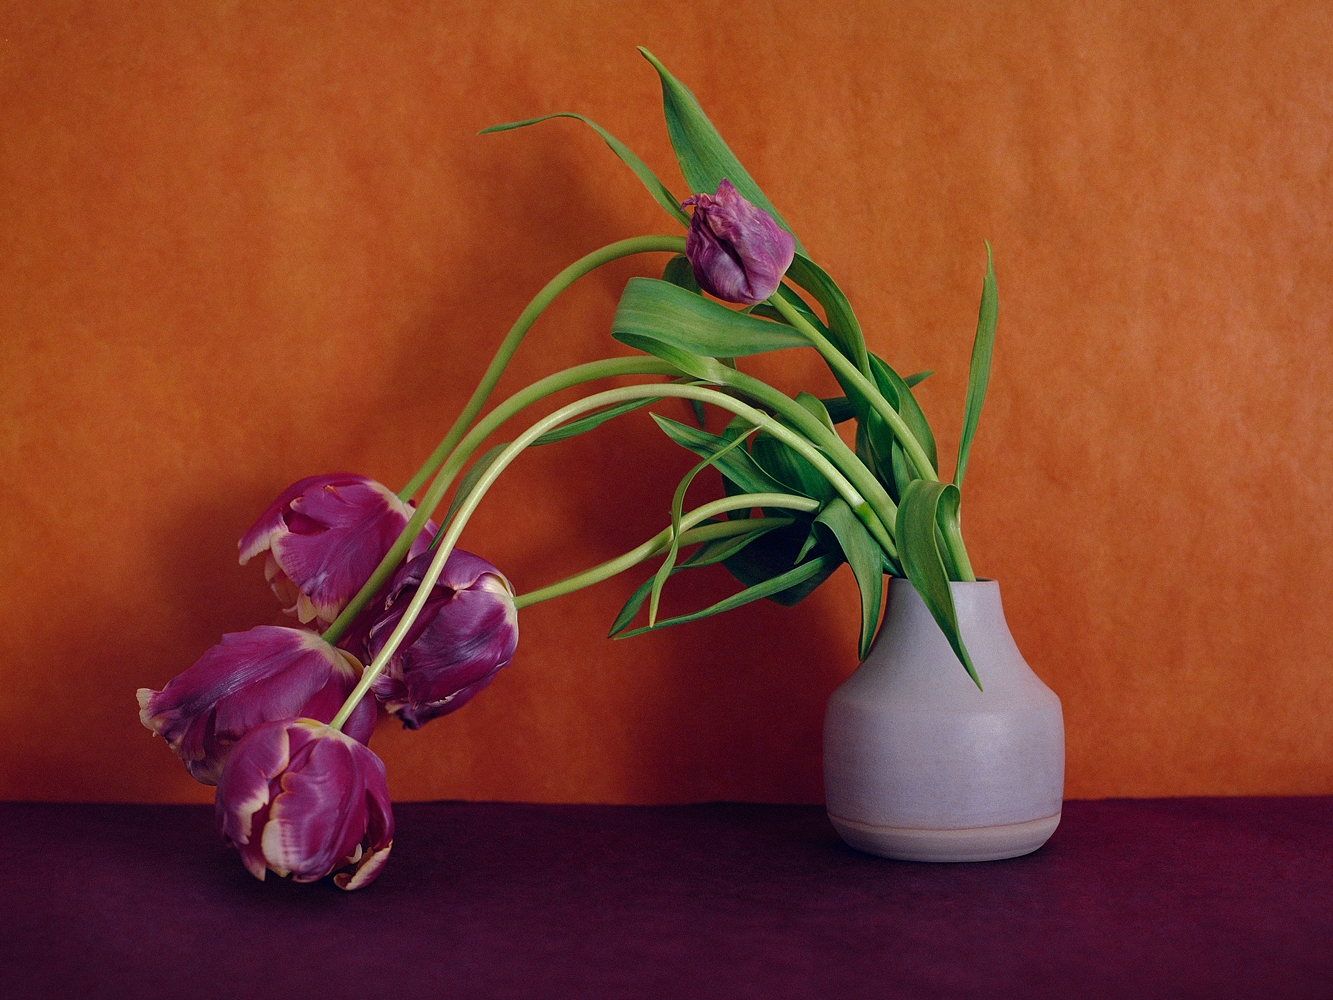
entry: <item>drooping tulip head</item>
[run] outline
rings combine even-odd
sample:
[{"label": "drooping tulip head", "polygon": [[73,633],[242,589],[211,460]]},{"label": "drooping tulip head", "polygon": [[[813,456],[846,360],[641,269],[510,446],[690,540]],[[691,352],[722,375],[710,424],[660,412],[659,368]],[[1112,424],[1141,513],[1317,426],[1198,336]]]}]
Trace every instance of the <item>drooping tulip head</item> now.
[{"label": "drooping tulip head", "polygon": [[316,720],[302,718],[273,721],[256,727],[237,743],[223,768],[215,802],[216,825],[227,843],[238,848],[245,867],[261,881],[269,870],[298,882],[312,882],[334,873],[335,884],[346,890],[361,888],[376,879],[391,850],[394,827],[383,762],[364,745]]},{"label": "drooping tulip head", "polygon": [[[240,564],[265,551],[265,575],[276,595],[303,624],[316,620],[322,624],[331,623],[363,585],[411,518],[413,508],[377,481],[355,474],[330,474],[303,479],[285,489],[238,542]],[[429,521],[409,551],[409,557],[426,549],[436,529]]]},{"label": "drooping tulip head", "polygon": [[[330,722],[360,678],[362,665],[350,654],[335,648],[314,633],[301,629],[260,625],[242,633],[229,633],[160,691],[139,688],[140,719],[153,733],[163,736],[196,781],[217,785],[225,760],[232,746],[260,723],[300,716]],[[368,743],[376,721],[376,707],[368,697],[359,703],[344,727],[350,737]]]},{"label": "drooping tulip head", "polygon": [[[518,639],[517,614],[509,581],[491,564],[477,556],[457,549],[452,552],[419,615],[371,688],[388,711],[399,716],[406,728],[415,729],[430,720],[461,707],[492,680],[497,672],[511,661]],[[383,649],[425,576],[432,554],[427,552],[406,563],[391,584],[385,611],[370,630],[369,651],[373,658]]]},{"label": "drooping tulip head", "polygon": [[778,225],[767,212],[745,199],[728,180],[722,179],[715,194],[699,193],[685,200],[681,207],[695,206],[686,237],[686,256],[702,289],[724,301],[752,305],[768,298],[776,291],[794,256],[795,244],[793,236]]}]

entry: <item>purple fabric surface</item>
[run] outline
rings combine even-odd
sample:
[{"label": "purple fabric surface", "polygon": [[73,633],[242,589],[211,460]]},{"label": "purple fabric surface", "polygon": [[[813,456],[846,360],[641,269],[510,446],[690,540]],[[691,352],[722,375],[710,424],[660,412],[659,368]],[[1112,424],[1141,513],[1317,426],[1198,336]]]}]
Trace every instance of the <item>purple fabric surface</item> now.
[{"label": "purple fabric surface", "polygon": [[1069,801],[1060,827],[1044,849],[1023,859],[968,865],[903,864],[857,854],[840,843],[819,807],[720,804],[684,807],[620,807],[450,803],[398,804],[394,853],[378,882],[361,893],[253,879],[217,838],[210,809],[200,807],[0,804],[7,870],[0,884],[0,995],[7,997],[382,997],[1025,997],[1333,997],[1333,797],[1315,798]]}]

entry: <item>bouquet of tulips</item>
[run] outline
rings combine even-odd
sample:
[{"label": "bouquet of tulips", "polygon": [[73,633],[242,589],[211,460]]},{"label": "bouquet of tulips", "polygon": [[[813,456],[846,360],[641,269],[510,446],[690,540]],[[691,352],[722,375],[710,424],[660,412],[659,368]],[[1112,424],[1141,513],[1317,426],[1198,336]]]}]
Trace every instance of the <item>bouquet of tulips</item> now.
[{"label": "bouquet of tulips", "polygon": [[[989,251],[953,482],[940,482],[935,437],[911,390],[929,371],[904,377],[868,350],[853,310],[837,284],[814,262],[712,126],[694,95],[643,49],[661,79],[667,132],[691,195],[681,202],[622,142],[581,114],[551,115],[485,130],[513,130],[555,117],[575,117],[595,130],[687,234],[626,239],[587,255],[550,280],[518,318],[456,423],[415,475],[397,493],[363,476],[333,473],[300,480],[282,493],[239,541],[241,564],[263,554],[265,578],[296,623],[229,634],[162,690],[139,690],[140,720],[164,739],[198,781],[215,785],[218,828],[257,879],[268,871],[303,882],[330,876],[345,890],[370,884],[390,854],[394,829],[383,764],[367,747],[380,705],[412,730],[469,702],[515,654],[518,609],[586,587],[660,556],[661,564],[625,604],[610,632],[623,637],[703,618],[763,598],[794,605],[847,562],[860,591],[860,654],[866,655],[879,622],[884,573],[906,577],[918,591],[974,682],[981,686],[959,634],[948,581],[975,579],[959,528],[959,493],[988,378],[997,308]],[[469,518],[495,480],[524,448],[557,442],[664,399],[689,400],[697,427],[652,414],[665,434],[700,458],[676,488],[663,531],[622,556],[520,597],[497,567],[455,546]],[[610,330],[617,341],[642,353],[571,367],[535,382],[481,416],[492,389],[534,319],[570,283],[611,260],[642,253],[671,253],[660,279],[632,278],[624,290]],[[836,398],[790,396],[743,372],[738,358],[799,346],[819,351],[844,392]],[[670,576],[719,562],[744,586],[735,596],[689,614],[659,621],[659,597]],[[480,446],[527,407],[560,390],[627,375],[643,381],[583,396],[480,455]],[[720,471],[725,496],[686,510],[687,487],[708,466]],[[707,405],[729,415],[720,435],[704,430]],[[855,422],[854,445],[845,443],[836,425]],[[458,480],[439,523],[431,519]],[[631,629],[646,604],[646,624]]]}]

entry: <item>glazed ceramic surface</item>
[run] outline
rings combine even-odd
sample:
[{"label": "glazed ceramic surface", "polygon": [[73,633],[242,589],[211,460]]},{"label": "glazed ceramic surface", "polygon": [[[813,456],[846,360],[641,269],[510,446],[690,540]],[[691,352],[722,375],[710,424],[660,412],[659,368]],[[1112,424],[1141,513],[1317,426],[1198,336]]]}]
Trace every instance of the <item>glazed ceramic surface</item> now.
[{"label": "glazed ceramic surface", "polygon": [[1060,821],[1064,776],[1064,730],[1060,700],[1028,667],[1012,638],[1004,616],[997,582],[952,583],[960,630],[985,690],[976,689],[918,594],[905,579],[890,580],[887,618],[868,657],[827,702],[824,738],[826,802],[831,821],[850,846],[882,856],[919,861],[980,861],[1025,855],[1043,845]]}]

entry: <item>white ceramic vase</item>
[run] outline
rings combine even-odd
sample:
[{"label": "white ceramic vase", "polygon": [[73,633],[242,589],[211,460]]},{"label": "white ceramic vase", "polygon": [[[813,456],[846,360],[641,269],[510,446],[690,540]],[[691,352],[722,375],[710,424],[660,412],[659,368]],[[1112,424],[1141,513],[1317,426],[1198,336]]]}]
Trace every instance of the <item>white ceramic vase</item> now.
[{"label": "white ceramic vase", "polygon": [[1060,821],[1064,775],[1064,730],[1060,700],[1029,668],[1012,639],[1003,611],[997,582],[951,583],[961,633],[985,690],[980,692],[964,670],[921,598],[906,579],[891,579],[885,622],[867,658],[828,700],[824,731],[824,769],[828,816],[844,840],[856,849],[891,858],[919,861],[980,861],[1014,857],[1032,852],[1046,842]]}]

